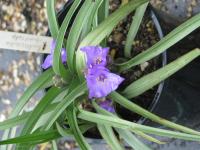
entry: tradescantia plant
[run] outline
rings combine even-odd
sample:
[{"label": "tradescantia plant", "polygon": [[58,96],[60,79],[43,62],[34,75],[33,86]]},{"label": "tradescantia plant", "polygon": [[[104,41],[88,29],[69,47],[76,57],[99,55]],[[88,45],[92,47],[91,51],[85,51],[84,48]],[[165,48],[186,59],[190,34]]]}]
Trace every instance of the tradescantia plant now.
[{"label": "tradescantia plant", "polygon": [[[56,150],[55,140],[62,137],[73,136],[82,150],[90,150],[91,146],[87,142],[83,134],[93,127],[97,127],[104,140],[108,143],[111,149],[116,150],[125,149],[119,139],[123,140],[136,150],[150,150],[151,148],[139,141],[138,136],[153,142],[160,144],[165,144],[152,136],[155,135],[192,141],[200,141],[200,132],[194,130],[174,123],[159,117],[129,100],[143,93],[167,78],[196,58],[200,55],[200,49],[196,48],[160,69],[148,74],[127,86],[123,91],[116,91],[118,87],[123,81],[128,79],[120,77],[120,73],[127,70],[132,69],[137,65],[145,62],[160,54],[173,45],[182,39],[200,26],[200,14],[198,14],[175,29],[154,45],[145,51],[130,59],[131,49],[131,45],[138,30],[145,11],[148,4],[148,0],[132,0],[120,7],[112,14],[108,15],[108,0],[74,0],[61,25],[58,25],[55,9],[55,0],[46,0],[49,26],[53,40],[51,48],[51,54],[47,56],[42,66],[46,71],[39,76],[27,89],[17,103],[9,119],[0,123],[0,130],[5,130],[3,138],[0,142],[1,150],[8,150],[8,144],[16,144],[15,150],[25,150],[32,149],[38,144],[50,141]],[[120,63],[113,63],[115,72],[106,66],[109,64],[108,57],[109,49],[106,45],[107,38],[119,22],[129,14],[135,11],[134,18],[128,34],[124,52],[127,61]],[[117,103],[129,110],[173,130],[156,128],[128,121],[119,117],[112,103]],[[50,88],[32,111],[24,113],[23,109],[26,104],[35,93],[50,87]],[[87,110],[82,107],[82,103],[91,103],[95,111],[91,111]],[[15,137],[14,131],[16,126],[23,126],[20,134]],[[75,19],[71,19],[77,12]]]}]

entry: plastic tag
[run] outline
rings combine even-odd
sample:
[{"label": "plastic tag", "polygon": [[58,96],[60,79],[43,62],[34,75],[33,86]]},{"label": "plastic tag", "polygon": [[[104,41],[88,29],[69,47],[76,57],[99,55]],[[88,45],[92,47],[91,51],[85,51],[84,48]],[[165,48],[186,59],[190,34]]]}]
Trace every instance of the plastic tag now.
[{"label": "plastic tag", "polygon": [[13,50],[23,51],[39,53],[50,53],[50,46],[53,39],[54,38],[43,36],[38,36],[29,34],[19,33],[14,32],[0,31],[0,49],[4,49]]}]

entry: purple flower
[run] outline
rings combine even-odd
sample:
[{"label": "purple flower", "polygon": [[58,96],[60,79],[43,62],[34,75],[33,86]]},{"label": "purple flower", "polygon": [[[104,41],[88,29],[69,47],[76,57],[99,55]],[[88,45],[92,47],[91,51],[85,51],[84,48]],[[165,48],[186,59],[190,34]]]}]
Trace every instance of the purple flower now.
[{"label": "purple flower", "polygon": [[112,104],[112,101],[110,100],[107,100],[99,102],[100,107],[112,113],[116,112],[115,111],[114,108]]},{"label": "purple flower", "polygon": [[87,61],[87,67],[90,68],[91,68],[98,65],[99,66],[106,66],[107,62],[107,57],[109,50],[109,48],[103,48],[99,46],[85,46],[87,47],[82,47],[81,50],[82,51],[86,53]]},{"label": "purple flower", "polygon": [[[56,46],[56,42],[54,39],[51,44],[50,51],[51,49],[51,53],[47,56],[42,65],[42,68],[45,69],[46,69],[52,66],[53,62],[53,56],[54,50]],[[62,48],[61,51],[61,53],[62,63],[66,63],[67,60],[66,49]]]},{"label": "purple flower", "polygon": [[87,86],[89,90],[89,98],[101,98],[106,96],[112,92],[112,91],[116,90],[121,83],[124,79],[120,77],[120,76],[113,73],[109,72],[109,70],[104,67],[98,66],[96,67],[91,68],[93,69],[88,69],[88,72],[86,76],[87,84]]}]

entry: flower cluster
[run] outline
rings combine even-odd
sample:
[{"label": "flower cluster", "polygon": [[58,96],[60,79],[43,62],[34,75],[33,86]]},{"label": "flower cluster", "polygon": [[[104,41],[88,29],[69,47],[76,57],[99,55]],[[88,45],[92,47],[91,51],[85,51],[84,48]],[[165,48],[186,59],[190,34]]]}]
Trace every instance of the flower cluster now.
[{"label": "flower cluster", "polygon": [[[56,46],[56,42],[54,39],[51,44],[50,51],[51,49],[51,53],[47,56],[42,65],[43,70],[44,69],[47,69],[52,66],[53,62],[53,54]],[[61,52],[62,63],[66,63],[67,59],[66,49],[64,47],[63,49],[62,47]]]},{"label": "flower cluster", "polygon": [[86,79],[88,88],[89,90],[89,98],[101,98],[106,96],[112,92],[113,91],[115,91],[124,79],[118,75],[110,72],[106,67],[107,63],[107,56],[109,52],[109,48],[103,48],[99,46],[87,46],[80,49],[86,54],[87,62],[86,61],[87,66],[87,71],[85,74]]},{"label": "flower cluster", "polygon": [[[90,99],[95,98],[101,98],[105,97],[110,93],[118,88],[118,87],[124,79],[118,75],[110,72],[106,67],[107,63],[107,57],[109,52],[109,48],[103,48],[99,46],[87,46],[80,49],[86,54],[87,60],[86,65],[87,63],[87,70],[85,73],[87,84],[89,91],[89,97]],[[48,55],[44,61],[43,65],[42,63],[42,69],[46,69],[52,66],[53,62],[53,55],[56,44],[55,40],[53,40],[50,48],[52,53]],[[98,104],[103,108],[107,110],[107,111],[114,112],[114,109],[112,105],[112,101],[110,100],[105,100]],[[62,48],[61,53],[62,63],[66,63],[67,62],[67,58],[66,49]]]}]

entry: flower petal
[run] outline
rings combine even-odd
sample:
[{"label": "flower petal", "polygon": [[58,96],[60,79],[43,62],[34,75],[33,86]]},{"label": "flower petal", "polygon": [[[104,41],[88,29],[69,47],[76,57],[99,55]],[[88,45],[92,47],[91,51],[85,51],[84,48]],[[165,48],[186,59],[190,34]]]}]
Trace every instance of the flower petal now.
[{"label": "flower petal", "polygon": [[67,62],[67,56],[66,49],[64,48],[62,48],[61,53],[62,62],[63,64]]},{"label": "flower petal", "polygon": [[[53,40],[50,47],[51,52],[46,58],[43,63],[41,67],[44,69],[46,69],[52,66],[53,62],[53,55],[56,44],[56,42],[57,41]],[[62,48],[61,51],[61,56],[62,62],[63,64],[67,62],[67,58],[66,49]]]},{"label": "flower petal", "polygon": [[90,68],[91,68],[97,65],[100,66],[106,66],[107,62],[107,57],[109,50],[109,48],[103,48],[99,46],[87,46],[82,48],[81,47],[81,51],[85,52],[87,57],[87,67]]},{"label": "flower petal", "polygon": [[106,96],[112,92],[112,91],[116,90],[121,83],[124,79],[120,77],[120,76],[113,73],[110,73],[106,68],[102,67],[97,67],[90,69],[90,70],[86,77],[88,89],[89,89],[89,98],[101,98]]},{"label": "flower petal", "polygon": [[54,50],[56,46],[56,40],[52,40],[50,47],[50,51],[51,53],[49,54],[53,54],[54,52]]},{"label": "flower petal", "polygon": [[53,54],[52,56],[51,54],[47,56],[43,63],[41,67],[44,69],[46,69],[52,66],[53,60]]},{"label": "flower petal", "polygon": [[99,102],[100,107],[110,112],[114,113],[115,112],[114,108],[112,104],[112,101],[110,100],[107,100]]}]

